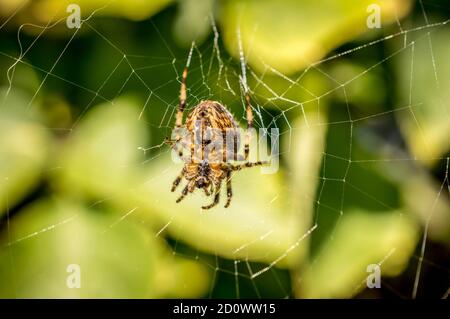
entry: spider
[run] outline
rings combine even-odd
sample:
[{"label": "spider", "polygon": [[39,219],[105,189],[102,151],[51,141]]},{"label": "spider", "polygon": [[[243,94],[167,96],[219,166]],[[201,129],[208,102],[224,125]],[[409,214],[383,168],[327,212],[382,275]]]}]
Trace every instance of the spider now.
[{"label": "spider", "polygon": [[[227,200],[224,207],[229,207],[233,195],[232,190],[231,177],[233,172],[246,168],[267,164],[267,161],[248,162],[250,137],[250,130],[253,126],[253,115],[250,98],[247,91],[245,95],[247,126],[244,149],[244,157],[240,156],[239,160],[246,163],[233,164],[228,161],[230,153],[234,160],[238,160],[237,147],[239,143],[239,126],[232,115],[225,106],[218,102],[211,100],[201,101],[187,116],[186,123],[182,126],[183,115],[186,105],[186,81],[188,73],[188,66],[183,69],[181,84],[179,103],[174,131],[182,129],[186,130],[191,156],[187,158],[183,156],[183,152],[178,148],[182,138],[178,132],[174,140],[166,138],[166,142],[176,151],[185,164],[181,172],[174,181],[170,191],[174,192],[184,177],[187,181],[187,184],[176,201],[178,203],[197,188],[204,190],[206,196],[214,196],[213,203],[201,207],[205,210],[210,209],[219,203],[222,182],[226,180]],[[222,145],[227,145],[227,136],[233,136],[232,150],[227,147],[207,152],[207,146],[218,142]],[[201,137],[201,143],[196,144],[201,146],[196,148],[193,141],[199,133]],[[206,137],[207,132],[214,132]]]}]

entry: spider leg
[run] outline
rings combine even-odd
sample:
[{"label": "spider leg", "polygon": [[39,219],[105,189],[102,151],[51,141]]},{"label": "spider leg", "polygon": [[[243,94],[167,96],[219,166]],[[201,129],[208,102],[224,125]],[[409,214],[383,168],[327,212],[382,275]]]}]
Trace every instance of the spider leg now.
[{"label": "spider leg", "polygon": [[189,182],[184,188],[182,191],[181,196],[175,201],[178,203],[182,200],[183,200],[186,195],[193,190],[194,181],[189,181]]},{"label": "spider leg", "polygon": [[185,172],[184,168],[174,181],[172,185],[171,192],[174,192],[180,183],[185,173]]},{"label": "spider leg", "polygon": [[207,185],[206,187],[205,185],[204,190],[206,196],[210,196],[211,193],[210,192],[207,188]]},{"label": "spider leg", "polygon": [[180,92],[180,97],[178,110],[176,118],[176,128],[180,128],[182,124],[183,113],[186,106],[186,95],[187,97],[186,90],[186,82],[188,71],[188,67],[186,66],[183,71],[182,76]]},{"label": "spider leg", "polygon": [[219,182],[214,186],[216,186],[215,188],[214,199],[213,203],[210,204],[205,206],[202,206],[202,209],[207,210],[217,205],[219,201],[220,197],[221,182]]},{"label": "spider leg", "polygon": [[237,165],[230,165],[228,166],[231,171],[238,171],[245,168],[250,168],[256,166],[266,165],[270,163],[267,161],[258,161],[256,162],[249,162]]},{"label": "spider leg", "polygon": [[182,138],[179,133],[179,129],[182,127],[182,123],[184,110],[186,106],[186,99],[187,95],[186,90],[186,81],[188,73],[188,66],[187,64],[183,71],[182,75],[180,93],[178,111],[177,111],[175,127],[177,129],[176,136],[175,140],[173,140],[166,138],[164,142],[168,144],[178,153],[179,157],[183,159],[183,154],[182,149],[179,148],[178,143]]},{"label": "spider leg", "polygon": [[214,184],[212,183],[211,182],[209,190],[209,194],[212,194],[214,190]]},{"label": "spider leg", "polygon": [[246,89],[245,96],[246,110],[247,128],[244,139],[244,155],[240,154],[237,154],[237,140],[234,140],[234,160],[241,161],[247,161],[249,156],[250,149],[251,131],[252,127],[253,129],[253,124],[254,118],[251,104],[251,100],[249,94],[248,89]]},{"label": "spider leg", "polygon": [[249,152],[249,147],[251,135],[250,137],[250,131],[253,127],[253,114],[250,97],[248,92],[249,91],[245,92],[246,110],[247,125],[247,129],[245,137],[244,154],[244,160],[248,160]]},{"label": "spider leg", "polygon": [[233,194],[232,193],[231,175],[231,171],[229,170],[228,169],[226,178],[227,180],[227,201],[224,207],[226,208],[230,205]]},{"label": "spider leg", "polygon": [[176,139],[172,140],[168,138],[165,138],[164,143],[168,144],[178,155],[184,162],[188,162],[189,161],[189,157],[183,156],[183,149],[184,148],[180,147],[180,141],[182,141],[182,137],[177,133],[177,135]]},{"label": "spider leg", "polygon": [[188,185],[189,193],[192,193],[195,189],[195,180],[191,180]]},{"label": "spider leg", "polygon": [[164,140],[164,143],[168,144],[171,148],[177,152],[179,157],[182,158],[183,158],[183,151],[179,146],[178,144],[181,139],[182,138],[178,136],[177,139],[173,140],[170,139],[166,137]]},{"label": "spider leg", "polygon": [[190,185],[186,185],[184,189],[182,191],[181,195],[176,201],[176,203],[179,203],[188,193],[188,188],[189,190],[188,186]]}]

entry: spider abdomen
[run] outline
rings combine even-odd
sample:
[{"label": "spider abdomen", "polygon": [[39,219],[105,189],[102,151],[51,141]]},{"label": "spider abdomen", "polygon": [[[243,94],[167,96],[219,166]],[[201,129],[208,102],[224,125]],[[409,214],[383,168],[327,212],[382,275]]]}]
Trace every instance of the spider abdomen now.
[{"label": "spider abdomen", "polygon": [[233,129],[237,129],[238,126],[232,115],[224,106],[219,103],[215,101],[206,100],[199,103],[189,114],[186,120],[186,128],[190,131],[194,131],[195,127],[195,123],[200,121],[207,127],[215,128],[220,130]]},{"label": "spider abdomen", "polygon": [[231,113],[221,104],[215,101],[206,100],[199,103],[191,112],[187,117],[185,126],[187,130],[191,134],[194,141],[193,149],[191,149],[192,156],[194,161],[199,162],[206,160],[211,163],[224,162],[230,159],[233,160],[239,146],[239,127]]}]

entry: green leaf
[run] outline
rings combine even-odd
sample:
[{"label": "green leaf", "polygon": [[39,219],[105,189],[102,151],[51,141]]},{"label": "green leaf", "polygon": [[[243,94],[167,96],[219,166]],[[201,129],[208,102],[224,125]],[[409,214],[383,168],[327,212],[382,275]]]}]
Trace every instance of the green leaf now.
[{"label": "green leaf", "polygon": [[310,111],[314,114],[317,114],[316,109],[325,107],[328,103],[329,97],[329,93],[335,84],[331,80],[315,69],[311,69],[300,78],[294,81],[285,77],[277,72],[267,72],[262,79],[254,77],[250,77],[250,87],[254,92],[253,96],[260,106],[267,108],[273,108],[279,110],[286,110],[285,115],[299,115],[304,121],[305,117],[305,113]]},{"label": "green leaf", "polygon": [[292,73],[298,71],[324,57],[328,52],[342,44],[352,40],[363,33],[369,31],[366,22],[371,12],[367,9],[369,5],[380,5],[381,23],[386,24],[393,22],[398,17],[402,17],[409,11],[410,1],[400,0],[356,0],[336,1],[332,0],[318,1],[308,0],[304,1],[290,0],[281,1],[273,0],[252,0],[246,1],[232,0],[222,2],[220,9],[220,23],[222,27],[225,45],[234,56],[238,57],[238,44],[237,31],[240,30],[244,52],[250,65],[262,72],[267,64],[284,73]]},{"label": "green leaf", "polygon": [[[125,213],[117,214],[94,211],[76,203],[61,199],[55,200],[44,199],[28,206],[10,220],[10,227],[0,235],[0,298],[148,298],[175,297],[194,298],[204,295],[209,288],[211,275],[207,268],[196,261],[173,256],[165,242],[131,219],[124,219]],[[66,283],[73,270],[68,272],[69,265],[78,265],[80,270],[80,288],[69,288]]]},{"label": "green leaf", "polygon": [[359,210],[354,210],[343,214],[332,235],[315,258],[311,262],[299,279],[300,284],[297,292],[300,297],[309,298],[348,298],[354,295],[359,291],[366,287],[366,279],[368,275],[367,266],[371,264],[379,264],[381,268],[381,276],[396,276],[402,272],[415,248],[418,238],[419,226],[409,217],[398,212],[380,212],[376,213]]},{"label": "green leaf", "polygon": [[63,168],[55,172],[58,176],[58,186],[72,194],[85,194],[93,196],[111,196],[126,189],[135,183],[137,163],[143,153],[137,148],[145,144],[146,138],[144,125],[139,122],[139,110],[134,100],[123,98],[115,101],[113,105],[106,103],[95,107],[86,117],[78,127],[61,152],[61,157],[58,163]]},{"label": "green leaf", "polygon": [[[175,0],[158,0],[146,1],[136,0],[120,1],[98,0],[79,0],[75,3],[80,6],[80,10],[81,16],[86,18],[94,14],[94,16],[115,16],[122,17],[133,20],[142,20],[150,17],[158,12],[173,2]],[[29,1],[22,11],[22,17],[26,17],[28,24],[32,21],[43,23],[59,20],[68,16],[67,7],[74,2],[70,0],[41,0],[39,1]],[[10,7],[14,8],[14,4],[10,4],[6,6],[0,2],[0,9],[10,12],[15,11]]]},{"label": "green leaf", "polygon": [[[139,298],[156,296],[158,292],[152,289],[155,279],[155,244],[151,235],[125,220],[118,222],[112,215],[96,213],[76,204],[62,201],[43,201],[29,207],[11,220],[9,231],[3,233],[0,243],[0,297],[5,298],[72,298],[76,297],[89,298]],[[80,288],[71,288],[67,285],[69,265],[80,265]]]},{"label": "green leaf", "polygon": [[448,107],[447,103],[450,99],[450,63],[448,57],[450,46],[449,38],[450,32],[447,28],[432,30],[429,36],[425,33],[420,33],[412,44],[396,57],[395,64],[399,79],[398,84],[399,101],[398,106],[404,108],[408,105],[409,109],[395,112],[403,133],[410,148],[417,159],[428,165],[432,165],[448,152],[450,148],[450,131]]},{"label": "green leaf", "polygon": [[[320,178],[320,174],[322,166],[323,155],[326,149],[326,136],[328,127],[326,115],[321,111],[311,111],[306,114],[306,118],[299,117],[291,124],[295,128],[292,140],[285,139],[285,148],[290,150],[287,163],[291,171],[290,179],[291,187],[292,209],[299,218],[299,232],[306,234],[309,229],[313,229],[313,218],[316,199],[316,194]],[[301,246],[301,250],[302,258],[298,258],[301,263],[306,257],[309,247],[309,238],[305,238],[304,242]]]},{"label": "green leaf", "polygon": [[209,34],[211,30],[211,25],[212,11],[214,3],[214,0],[185,0],[179,1],[178,12],[174,25],[174,32],[175,38],[179,44],[185,47],[190,46],[192,41],[194,41],[199,44],[203,42]]},{"label": "green leaf", "polygon": [[[392,182],[397,184],[400,190],[403,205],[408,213],[417,216],[427,230],[427,239],[434,241],[439,241],[445,244],[450,244],[450,207],[450,201],[441,187],[443,185],[441,181],[437,181],[425,168],[419,166],[412,162],[399,164],[395,161],[382,161],[373,166],[379,174]],[[386,153],[394,159],[399,153]],[[379,147],[383,141],[378,145],[372,140],[372,145]]]},{"label": "green leaf", "polygon": [[34,189],[40,180],[47,157],[49,145],[49,137],[45,128],[39,124],[32,121],[32,112],[26,112],[25,107],[29,101],[29,97],[18,89],[11,91],[7,98],[3,99],[6,89],[0,91],[0,100],[4,101],[4,105],[0,107],[0,211],[0,215],[5,213],[7,209],[10,209]]}]

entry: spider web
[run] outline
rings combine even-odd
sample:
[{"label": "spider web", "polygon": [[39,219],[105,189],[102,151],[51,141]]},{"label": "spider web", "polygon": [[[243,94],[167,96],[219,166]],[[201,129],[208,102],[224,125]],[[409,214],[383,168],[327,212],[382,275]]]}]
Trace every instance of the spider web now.
[{"label": "spider web", "polygon": [[[394,145],[380,133],[386,123],[393,126],[394,140],[398,129],[394,119],[397,112],[412,118],[419,131],[424,130],[416,115],[419,102],[414,100],[415,54],[416,43],[427,41],[435,87],[440,88],[439,65],[434,56],[433,31],[448,25],[449,20],[431,22],[426,13],[435,8],[420,1],[419,6],[424,20],[407,27],[397,19],[397,25],[386,27],[378,38],[339,49],[294,75],[287,75],[266,64],[263,72],[254,71],[247,63],[248,53],[239,45],[238,60],[230,57],[221,44],[221,32],[211,18],[212,35],[202,44],[194,43],[183,52],[169,40],[158,17],[150,20],[152,40],[165,50],[153,53],[149,44],[131,53],[123,49],[125,40],[95,22],[98,9],[83,21],[80,29],[75,29],[58,52],[52,52],[43,63],[33,63],[33,49],[46,46],[47,36],[54,29],[65,22],[65,18],[45,25],[23,24],[17,30],[18,55],[0,52],[8,67],[0,71],[7,77],[7,91],[4,102],[15,85],[16,67],[23,64],[40,74],[38,89],[34,91],[27,107],[31,109],[35,100],[44,92],[47,86],[57,84],[83,94],[84,98],[76,102],[81,106],[69,127],[48,127],[49,132],[71,136],[96,104],[105,102],[114,105],[115,99],[129,92],[137,93],[142,100],[139,116],[134,119],[139,126],[143,121],[151,133],[151,141],[135,150],[146,157],[140,164],[149,165],[170,154],[170,149],[162,142],[173,130],[178,103],[181,72],[185,66],[189,65],[188,88],[188,104],[184,117],[202,100],[210,99],[224,102],[241,124],[245,123],[245,109],[244,92],[250,91],[256,127],[266,130],[277,128],[280,133],[280,154],[283,179],[287,179],[293,172],[284,162],[295,149],[294,137],[297,132],[313,130],[318,127],[328,127],[327,146],[317,151],[322,154],[320,171],[313,175],[317,180],[317,189],[312,199],[307,193],[298,195],[305,201],[310,201],[314,206],[310,224],[296,236],[284,250],[270,258],[235,258],[191,245],[176,233],[183,232],[183,224],[177,220],[183,212],[183,204],[155,230],[155,236],[167,240],[174,256],[195,260],[210,269],[211,279],[207,297],[273,297],[292,298],[295,294],[295,284],[302,281],[302,276],[294,276],[282,263],[305,242],[319,252],[324,242],[334,240],[335,230],[352,205],[366,201],[379,210],[396,211],[396,203],[379,199],[377,193],[356,177],[354,172],[370,170],[375,166],[388,167],[394,171],[403,167],[420,166],[420,160],[407,152],[404,145]],[[444,257],[427,256],[429,244],[428,232],[438,200],[450,194],[448,176],[449,156],[436,159],[441,169],[435,199],[426,212],[420,240],[406,270],[395,280],[383,278],[382,284],[385,294],[405,298],[415,298],[427,284],[422,275],[435,269],[447,276],[447,289],[432,292],[433,296],[447,297],[450,287],[448,280],[449,269]],[[408,59],[410,67],[409,103],[386,110],[362,111],[355,108],[353,85],[362,82],[366,76],[384,72],[386,64],[397,58]],[[77,53],[77,36],[87,31],[100,45],[99,50],[110,57],[92,69],[94,79],[83,83],[76,82],[59,70],[59,64]],[[380,46],[395,47],[385,56],[373,59],[354,75],[344,81],[330,71],[330,66],[366,55],[370,55]],[[354,146],[365,133],[376,140],[375,148],[395,146],[398,152],[388,151],[372,156],[370,150]],[[74,217],[46,227],[14,241],[10,241],[5,249],[9,249],[20,241],[30,240],[74,221]],[[313,92],[305,86],[305,81],[311,74],[328,83],[328,87],[319,93]],[[237,253],[263,240],[270,240],[273,230],[269,231],[233,248]],[[161,176],[176,179],[171,171],[162,169],[147,178],[146,183],[157,183]],[[286,185],[263,203],[267,206],[285,197]],[[111,227],[133,217],[140,208],[136,206],[125,212]],[[345,149],[335,149],[330,143],[334,134],[344,141]],[[1,32],[13,27],[10,20],[23,8],[19,7],[0,27]],[[252,187],[251,181],[243,181],[237,172],[233,178],[234,184]],[[340,103],[327,108],[327,98],[340,95]],[[109,197],[96,199],[91,208],[115,200]],[[385,257],[376,262],[381,265],[389,259],[397,248],[393,246]],[[231,205],[240,202],[244,194],[235,191]],[[227,214],[226,210],[220,209],[202,213],[199,208],[199,214]],[[443,102],[441,114],[448,119],[448,109]],[[297,90],[302,92],[301,98],[293,99],[291,93]],[[6,231],[9,232],[10,212],[6,213]],[[169,193],[171,184],[158,185]],[[24,34],[24,28],[33,30],[33,36]],[[166,169],[176,164],[166,161]],[[265,214],[257,221],[264,224]],[[365,281],[354,289],[359,292]],[[404,218],[413,218],[402,213],[397,213]],[[254,225],[248,223],[247,228],[251,231]],[[178,227],[177,232],[170,232],[172,227]],[[319,118],[321,114],[329,114],[324,118]],[[174,202],[180,189],[173,196]],[[314,254],[311,263],[314,268]],[[112,83],[122,83],[117,87]]]}]

